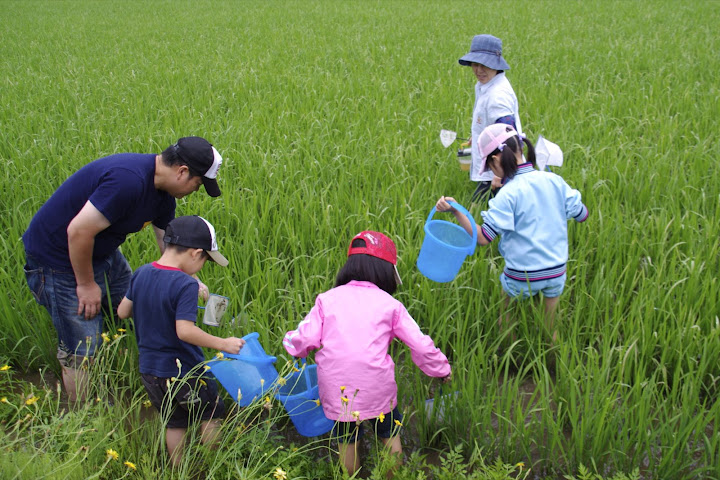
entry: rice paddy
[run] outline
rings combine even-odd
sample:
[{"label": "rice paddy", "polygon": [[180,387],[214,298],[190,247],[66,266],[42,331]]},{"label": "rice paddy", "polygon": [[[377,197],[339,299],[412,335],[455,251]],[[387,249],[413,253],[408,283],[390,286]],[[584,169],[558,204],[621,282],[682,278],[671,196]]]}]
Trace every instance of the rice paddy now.
[{"label": "rice paddy", "polygon": [[[161,420],[145,407],[133,336],[108,323],[109,340],[93,370],[95,402],[69,412],[56,385],[55,333],[47,313],[35,303],[24,281],[22,235],[34,213],[67,176],[89,161],[117,152],[157,153],[183,136],[200,135],[210,140],[225,158],[219,181],[224,195],[213,201],[201,192],[178,202],[178,214],[201,214],[214,224],[229,268],[206,267],[199,275],[212,291],[232,299],[221,327],[203,327],[216,334],[241,336],[254,331],[281,368],[288,360],[280,340],[311,309],[316,295],[331,287],[351,237],[363,228],[384,231],[396,241],[403,284],[396,296],[449,358],[454,370],[445,408],[426,415],[425,400],[442,397],[438,383],[424,376],[412,363],[403,345],[393,345],[401,402],[408,418],[402,435],[407,461],[395,478],[481,478],[720,478],[720,390],[719,178],[720,58],[720,4],[713,2],[522,2],[305,1],[249,2],[129,1],[0,1],[0,162],[3,179],[0,189],[0,367],[0,449],[0,470],[5,478],[282,478],[279,469],[289,478],[341,478],[330,441],[297,437],[279,405],[235,411],[224,428],[221,447],[214,452],[197,445],[180,470],[171,471],[163,452]],[[442,128],[469,135],[474,80],[470,71],[456,62],[479,32],[501,37],[525,132],[533,141],[541,134],[564,149],[565,165],[554,170],[582,194],[591,216],[585,224],[571,224],[568,280],[558,308],[559,340],[551,345],[542,327],[541,313],[528,303],[515,306],[513,336],[499,329],[497,319],[504,300],[498,277],[504,263],[494,244],[467,259],[455,281],[441,285],[424,278],[415,267],[426,218],[439,195],[451,195],[468,207],[473,187],[456,162],[454,146],[444,149],[438,137]],[[157,248],[150,230],[129,236],[122,249],[133,268],[157,259]],[[362,477],[380,478],[386,470],[384,455],[370,453]],[[482,204],[470,207],[478,220]]]}]

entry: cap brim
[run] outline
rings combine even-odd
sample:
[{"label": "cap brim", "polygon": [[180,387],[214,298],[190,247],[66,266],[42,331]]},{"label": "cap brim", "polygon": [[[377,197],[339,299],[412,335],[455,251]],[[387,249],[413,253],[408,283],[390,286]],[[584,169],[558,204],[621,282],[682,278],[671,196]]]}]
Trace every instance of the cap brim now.
[{"label": "cap brim", "polygon": [[495,70],[509,70],[510,67],[504,59],[500,56],[486,54],[478,52],[470,52],[458,60],[459,64],[465,66],[469,66],[473,63],[478,63]]},{"label": "cap brim", "polygon": [[212,179],[207,177],[203,177],[202,181],[206,191],[209,196],[214,197],[218,197],[222,194],[217,183],[216,179]]},{"label": "cap brim", "polygon": [[218,251],[210,251],[206,250],[206,252],[210,257],[210,259],[219,265],[223,267],[226,267],[229,263],[229,261]]}]

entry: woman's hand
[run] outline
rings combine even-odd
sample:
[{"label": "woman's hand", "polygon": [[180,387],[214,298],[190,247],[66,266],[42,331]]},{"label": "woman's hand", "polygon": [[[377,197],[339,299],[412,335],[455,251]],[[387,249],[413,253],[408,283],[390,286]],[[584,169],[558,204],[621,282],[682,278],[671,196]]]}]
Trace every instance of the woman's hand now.
[{"label": "woman's hand", "polygon": [[447,202],[455,202],[455,198],[442,196],[436,203],[436,210],[439,212],[446,212],[448,211],[453,212],[455,209]]}]

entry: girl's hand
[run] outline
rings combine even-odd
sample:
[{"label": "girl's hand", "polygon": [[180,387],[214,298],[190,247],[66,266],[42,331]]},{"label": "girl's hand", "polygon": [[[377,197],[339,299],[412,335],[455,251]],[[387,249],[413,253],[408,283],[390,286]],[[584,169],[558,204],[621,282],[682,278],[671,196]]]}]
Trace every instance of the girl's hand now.
[{"label": "girl's hand", "polygon": [[456,210],[447,202],[455,202],[455,198],[442,196],[436,203],[436,210],[439,212],[443,212],[452,211]]},{"label": "girl's hand", "polygon": [[452,373],[446,376],[441,379],[442,383],[445,384],[450,383],[452,379]]}]

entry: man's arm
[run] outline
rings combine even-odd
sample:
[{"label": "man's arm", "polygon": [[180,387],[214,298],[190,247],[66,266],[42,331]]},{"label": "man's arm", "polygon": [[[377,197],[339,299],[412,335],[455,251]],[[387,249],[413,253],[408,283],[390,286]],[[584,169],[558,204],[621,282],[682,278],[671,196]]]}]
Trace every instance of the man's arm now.
[{"label": "man's arm", "polygon": [[86,320],[92,318],[99,314],[102,294],[99,285],[95,282],[92,261],[95,237],[100,232],[110,226],[110,222],[89,200],[76,216],[72,219],[67,228],[69,257],[76,279],[77,286],[76,291],[78,299],[78,316],[84,312]]}]

